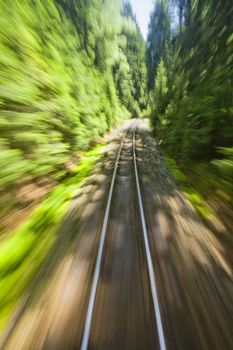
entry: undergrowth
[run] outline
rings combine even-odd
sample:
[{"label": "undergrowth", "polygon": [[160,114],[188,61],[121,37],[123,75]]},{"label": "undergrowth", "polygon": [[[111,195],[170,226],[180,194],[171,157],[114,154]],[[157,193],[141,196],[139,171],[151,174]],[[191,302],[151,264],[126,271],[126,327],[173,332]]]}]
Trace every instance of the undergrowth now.
[{"label": "undergrowth", "polygon": [[39,269],[49,252],[56,238],[56,234],[58,227],[67,211],[69,203],[76,192],[83,184],[86,178],[90,173],[94,166],[100,158],[104,151],[104,145],[99,145],[84,154],[79,163],[73,171],[72,176],[56,187],[32,214],[26,222],[0,243],[0,329],[3,329],[9,317],[21,296],[32,280],[34,276]]}]

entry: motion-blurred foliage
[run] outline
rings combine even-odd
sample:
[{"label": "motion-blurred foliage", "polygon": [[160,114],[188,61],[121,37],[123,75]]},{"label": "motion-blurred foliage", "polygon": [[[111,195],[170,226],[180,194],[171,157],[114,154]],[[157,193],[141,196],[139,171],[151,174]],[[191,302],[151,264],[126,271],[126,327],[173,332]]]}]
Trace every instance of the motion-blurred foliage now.
[{"label": "motion-blurred foliage", "polygon": [[[45,175],[57,180],[65,174],[64,164],[72,158],[76,151],[85,148],[119,119],[129,116],[129,112],[137,115],[145,104],[145,64],[143,60],[144,43],[135,21],[128,13],[122,14],[118,0],[99,1],[95,0],[35,0],[1,1],[0,10],[0,187],[3,191],[26,177],[32,179]],[[141,53],[137,57],[137,73],[133,73],[132,52]],[[144,80],[142,85],[139,81],[142,75]]]},{"label": "motion-blurred foliage", "polygon": [[210,171],[218,172],[220,180],[224,183],[232,198],[233,164],[232,154],[233,134],[233,2],[229,0],[222,1],[214,0],[205,1],[201,0],[158,0],[151,16],[151,22],[149,28],[147,58],[152,113],[151,120],[160,143],[165,147],[168,153],[177,160],[179,164],[186,164],[204,162],[209,163]]},{"label": "motion-blurred foliage", "polygon": [[65,237],[61,234],[57,235],[58,228],[66,213],[68,205],[70,201],[84,183],[86,178],[91,173],[95,165],[95,171],[100,168],[98,162],[103,155],[105,151],[104,145],[98,145],[91,150],[86,152],[77,166],[72,172],[72,176],[56,186],[46,199],[41,203],[26,222],[18,228],[15,231],[10,237],[0,243],[0,331],[5,324],[8,318],[25,289],[29,284],[45,260],[51,248],[57,239],[63,240],[61,245],[64,246],[65,242],[69,241],[70,235],[68,231]]},{"label": "motion-blurred foliage", "polygon": [[[146,104],[146,86],[145,45],[130,6],[126,3],[121,9],[119,0],[11,0],[0,2],[0,191],[0,234],[7,233],[1,236],[0,247],[0,328],[4,325],[20,297],[45,259],[56,238],[56,231],[66,211],[68,203],[96,164],[103,152],[103,146],[98,146],[86,153],[76,167],[75,162],[80,156],[79,151],[87,149],[116,122],[131,115],[138,116]],[[19,227],[15,214],[22,216],[24,221]]]}]

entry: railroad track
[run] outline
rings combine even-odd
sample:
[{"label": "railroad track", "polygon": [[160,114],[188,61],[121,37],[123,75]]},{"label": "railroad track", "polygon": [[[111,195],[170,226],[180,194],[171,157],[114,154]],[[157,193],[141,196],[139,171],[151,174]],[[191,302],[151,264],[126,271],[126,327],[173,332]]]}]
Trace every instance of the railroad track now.
[{"label": "railroad track", "polygon": [[[146,149],[139,150],[139,142],[136,138],[134,129],[135,125],[131,121],[129,130],[122,139],[118,150],[110,186],[108,182],[103,184],[101,179],[101,191],[92,197],[90,192],[91,204],[83,217],[81,230],[74,224],[75,244],[61,256],[56,250],[60,243],[53,248],[59,263],[55,267],[55,273],[50,273],[52,265],[48,265],[50,271],[44,276],[50,280],[42,294],[41,283],[35,288],[37,281],[41,282],[40,277],[35,280],[0,343],[0,349],[13,350],[49,349],[54,350],[62,349],[117,350],[166,349],[166,347],[177,349],[186,349],[190,347],[197,349],[213,349],[232,348],[232,334],[231,330],[232,312],[231,304],[232,286],[229,274],[223,271],[222,261],[213,263],[217,248],[206,240],[206,233],[196,219],[192,223],[193,213],[185,204],[180,205],[179,195],[172,196],[172,203],[168,202],[169,196],[162,197],[160,190],[164,185],[163,179],[157,178],[157,193],[151,181],[143,181],[143,189],[139,186],[142,182],[141,171],[148,175],[146,164],[138,167],[140,157],[145,156]],[[159,286],[163,292],[163,307],[166,311],[166,317],[162,321],[155,277],[154,268],[159,272]],[[158,243],[164,242],[170,231],[172,226],[177,239],[167,240],[166,255],[164,259],[164,246]],[[190,229],[186,231],[182,227],[188,212]],[[173,299],[170,293],[174,286],[176,292]],[[162,323],[166,322],[166,340]],[[109,193],[104,192],[109,185]],[[157,265],[155,260],[157,255],[159,260]],[[105,168],[107,174],[109,162]],[[146,160],[151,164],[151,157]],[[43,277],[45,269],[40,272]],[[49,256],[47,262],[52,263]],[[160,213],[163,219],[160,223]],[[190,236],[192,240],[187,242]]]},{"label": "railroad track", "polygon": [[[117,155],[113,173],[106,206],[100,238],[94,273],[89,300],[86,317],[81,345],[81,350],[87,350],[90,345],[91,332],[93,325],[93,316],[98,303],[97,298],[99,282],[101,278],[101,271],[104,257],[107,253],[106,241],[108,234],[111,234],[109,227],[114,204],[113,197],[117,187],[126,180],[127,182],[134,180],[135,198],[137,209],[137,213],[140,218],[139,223],[141,227],[141,232],[143,237],[141,242],[144,246],[144,259],[146,259],[146,266],[148,277],[147,283],[148,285],[148,292],[152,299],[149,306],[150,312],[154,319],[154,330],[156,340],[151,344],[144,347],[145,348],[158,348],[162,350],[166,350],[166,345],[160,309],[154,272],[149,243],[144,210],[140,185],[136,153],[136,128],[133,130],[128,130],[126,134],[122,139]],[[124,156],[130,154],[130,159],[125,160],[132,163],[132,167],[129,167],[129,176],[127,173],[127,167],[125,163],[126,172],[120,163],[124,161]],[[130,141],[131,145],[127,147],[127,139],[130,134],[131,139]],[[112,322],[110,318],[108,322]],[[125,255],[122,255],[124,260]],[[140,249],[136,247],[135,250]],[[112,252],[113,257],[114,252]],[[132,237],[131,242],[132,245]]]}]

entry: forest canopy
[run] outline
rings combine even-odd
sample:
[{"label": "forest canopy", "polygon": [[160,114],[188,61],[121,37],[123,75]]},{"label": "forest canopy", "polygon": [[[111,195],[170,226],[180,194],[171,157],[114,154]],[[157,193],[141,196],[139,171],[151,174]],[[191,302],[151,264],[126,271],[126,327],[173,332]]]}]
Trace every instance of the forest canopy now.
[{"label": "forest canopy", "polygon": [[0,188],[5,189],[27,177],[33,179],[46,175],[54,179],[60,179],[66,172],[65,164],[72,159],[77,151],[84,149],[118,121],[131,116],[139,116],[146,103],[146,86],[145,45],[131,8],[127,2],[121,9],[119,0],[47,0],[33,0],[16,1],[1,2],[0,13],[0,100],[1,104],[0,125]]},{"label": "forest canopy", "polygon": [[231,0],[221,2],[217,0],[156,0],[151,14],[147,42],[144,41],[129,1],[111,0],[30,0],[16,1],[1,2],[0,11],[0,109],[0,192],[19,185],[26,177],[30,182],[45,176],[55,182],[66,175],[68,163],[82,150],[86,149],[112,126],[124,118],[139,117],[150,107],[150,118],[158,141],[179,163],[198,162],[209,162],[230,183],[233,173],[232,145],[233,125],[233,92],[232,88],[233,70],[233,6]]},{"label": "forest canopy", "polygon": [[207,162],[213,164],[228,184],[232,192],[233,166],[233,41],[233,4],[231,0],[220,1],[216,0],[205,1],[201,0],[157,0],[150,18],[149,30],[147,44],[148,86],[150,92],[151,110],[151,121],[160,144],[181,164],[195,162]]}]

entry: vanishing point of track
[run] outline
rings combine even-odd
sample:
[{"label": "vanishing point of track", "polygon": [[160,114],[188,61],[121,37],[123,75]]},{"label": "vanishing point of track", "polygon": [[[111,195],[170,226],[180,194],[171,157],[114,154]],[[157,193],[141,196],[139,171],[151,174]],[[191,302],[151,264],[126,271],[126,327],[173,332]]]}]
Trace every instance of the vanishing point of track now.
[{"label": "vanishing point of track", "polygon": [[[137,165],[136,146],[136,129],[132,130],[128,130],[122,138],[118,151],[111,181],[102,227],[95,266],[94,273],[88,305],[82,340],[81,345],[81,350],[87,350],[89,346],[90,336],[97,291],[101,270],[101,266],[105,247],[106,235],[108,228],[109,221],[111,213],[111,208],[113,204],[113,195],[117,177],[120,159],[125,140],[130,131],[132,134],[132,143],[131,147],[132,151],[134,174],[135,183],[137,198],[137,202],[138,214],[140,218],[141,230],[143,234],[143,238],[146,261],[149,280],[151,296],[153,301],[153,313],[156,326],[155,333],[157,333],[159,348],[162,350],[166,350],[166,345],[159,303],[156,282],[150,248],[146,223],[145,214],[143,206],[142,196],[139,178],[139,174]],[[156,349],[156,343],[154,347]]]}]

